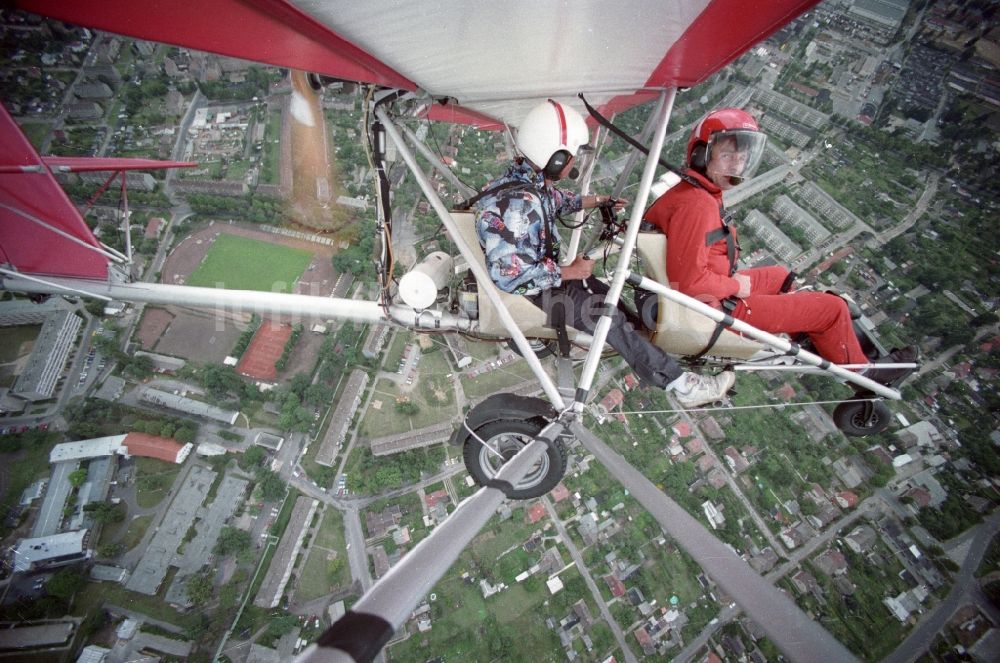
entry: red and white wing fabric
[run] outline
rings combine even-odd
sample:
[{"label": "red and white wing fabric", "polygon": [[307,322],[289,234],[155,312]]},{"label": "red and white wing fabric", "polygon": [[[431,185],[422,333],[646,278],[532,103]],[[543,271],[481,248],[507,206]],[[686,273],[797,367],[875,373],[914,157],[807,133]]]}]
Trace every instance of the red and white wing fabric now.
[{"label": "red and white wing fabric", "polygon": [[431,107],[431,117],[495,128],[502,121],[515,127],[533,105],[552,96],[581,106],[574,96],[583,92],[591,103],[606,111],[620,110],[648,98],[661,88],[695,86],[813,5],[819,0],[618,0],[543,0],[509,3],[480,0],[211,0],[103,0],[97,4],[62,0],[15,0],[15,6],[79,25],[331,76],[406,90],[422,90],[438,101],[448,99],[454,105]]},{"label": "red and white wing fabric", "polygon": [[104,279],[107,275],[108,259],[81,216],[54,178],[49,169],[19,129],[4,107],[0,106],[0,263],[24,273]]},{"label": "red and white wing fabric", "polygon": [[[628,108],[667,88],[695,86],[819,1],[815,0],[617,0],[544,0],[510,3],[473,0],[104,0],[100,2],[67,2],[63,0],[14,0],[15,7],[86,27],[425,95],[430,103],[424,112],[430,119],[466,123],[489,129],[518,125],[530,108],[547,98],[557,98],[584,111],[578,93],[607,114]],[[97,251],[98,242],[5,110],[0,117],[0,261],[27,273],[106,278],[108,259]]]}]

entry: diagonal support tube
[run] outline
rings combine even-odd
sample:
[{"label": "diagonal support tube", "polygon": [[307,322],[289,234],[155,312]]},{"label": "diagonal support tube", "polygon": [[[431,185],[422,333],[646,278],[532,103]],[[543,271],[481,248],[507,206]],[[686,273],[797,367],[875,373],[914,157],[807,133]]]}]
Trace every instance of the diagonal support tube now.
[{"label": "diagonal support tube", "polygon": [[819,624],[809,618],[791,599],[749,568],[745,562],[674,501],[657,488],[654,484],[581,424],[577,422],[570,426],[574,435],[657,521],[664,530],[729,594],[735,599],[736,603],[762,627],[769,637],[792,662],[857,661],[856,657]]},{"label": "diagonal support tube", "polygon": [[[782,352],[791,353],[795,358],[808,365],[826,370],[836,376],[886,398],[897,400],[901,398],[900,392],[833,363],[815,354],[799,348],[786,339],[765,332],[680,292],[669,288],[651,279],[633,274],[629,277],[630,281],[641,287],[703,315],[718,323],[723,323],[734,331],[759,341]],[[914,368],[917,364],[901,363],[888,365]]]},{"label": "diagonal support tube", "polygon": [[385,129],[386,133],[394,143],[427,199],[439,217],[476,278],[481,291],[485,293],[494,306],[501,321],[541,385],[544,392],[557,411],[563,411],[566,406],[553,380],[549,377],[511,314],[502,301],[498,290],[484,267],[479,261],[464,240],[448,210],[417,163],[413,153],[384,109],[378,107],[375,112]]},{"label": "diagonal support tube", "polygon": [[[656,110],[658,114],[654,139],[647,159],[626,231],[619,262],[605,299],[605,308],[613,308],[617,306],[625,281],[629,274],[628,263],[634,250],[642,216],[645,210],[658,161],[658,156],[662,150],[667,125],[676,95],[676,88],[671,88],[662,93]],[[611,318],[607,315],[602,315],[593,334],[594,342],[586,358],[579,384],[578,393],[588,393],[591,387],[601,358],[602,350],[610,328]],[[579,398],[574,407],[575,412],[582,412],[585,398]]]},{"label": "diagonal support tube", "polygon": [[[396,631],[408,618],[419,602],[448,570],[466,547],[491,518],[506,497],[499,487],[484,486],[460,503],[454,512],[370,588],[345,617],[334,624],[296,659],[296,663],[323,663],[336,662],[359,663],[372,660]],[[564,428],[561,422],[553,422],[544,428],[537,437],[500,468],[492,484],[515,484],[525,476],[545,452],[548,444],[555,443]]]}]

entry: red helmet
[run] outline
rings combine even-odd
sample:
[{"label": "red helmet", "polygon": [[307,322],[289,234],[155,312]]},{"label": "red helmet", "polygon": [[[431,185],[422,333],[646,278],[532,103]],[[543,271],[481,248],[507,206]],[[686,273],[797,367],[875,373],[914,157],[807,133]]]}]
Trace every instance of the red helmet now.
[{"label": "red helmet", "polygon": [[760,131],[756,121],[749,113],[737,108],[723,108],[711,112],[702,118],[694,128],[687,144],[687,164],[697,170],[703,170],[709,160],[713,135],[721,132],[739,139],[740,143],[748,142],[752,144],[758,160],[763,150],[764,136]]}]

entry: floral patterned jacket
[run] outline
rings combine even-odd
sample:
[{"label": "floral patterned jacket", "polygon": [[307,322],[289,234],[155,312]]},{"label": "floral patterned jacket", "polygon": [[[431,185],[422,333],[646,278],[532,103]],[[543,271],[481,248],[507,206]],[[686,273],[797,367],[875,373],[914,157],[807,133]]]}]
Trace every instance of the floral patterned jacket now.
[{"label": "floral patterned jacket", "polygon": [[476,204],[476,228],[480,244],[485,254],[487,270],[495,284],[505,292],[526,295],[532,295],[561,285],[559,262],[560,238],[555,222],[557,217],[572,214],[582,209],[582,198],[577,194],[546,185],[542,173],[537,173],[526,163],[513,162],[503,175],[488,184],[483,191],[497,190],[481,198]]}]

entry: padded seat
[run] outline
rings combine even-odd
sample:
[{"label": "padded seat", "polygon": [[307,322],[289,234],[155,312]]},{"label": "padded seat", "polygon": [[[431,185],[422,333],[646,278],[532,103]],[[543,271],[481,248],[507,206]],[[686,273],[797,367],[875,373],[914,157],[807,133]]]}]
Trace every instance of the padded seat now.
[{"label": "padded seat", "polygon": [[[681,305],[660,297],[655,343],[669,354],[690,356],[699,353],[709,341],[715,328],[714,321]],[[554,329],[546,326],[546,314],[523,296],[501,292],[501,299],[528,338],[556,338]],[[647,270],[645,275],[661,283],[667,283],[665,269],[666,237],[660,233],[646,232],[638,234],[637,250]],[[747,360],[761,348],[761,344],[724,329],[712,350],[711,355]],[[480,330],[485,336],[508,337],[509,333],[504,328],[495,308],[485,294],[480,291],[478,301]],[[475,228],[475,220],[473,212],[453,212],[452,216],[462,236],[481,264],[485,264],[485,257],[480,247]],[[574,339],[579,332],[568,327],[569,339]]]},{"label": "padded seat", "polygon": [[[546,326],[547,314],[523,296],[500,292],[501,299],[527,338],[537,338],[556,339],[555,329]],[[480,287],[478,300],[480,332],[488,336],[510,337],[491,301]],[[481,264],[485,266],[485,256],[480,246],[475,227],[475,215],[471,212],[460,212],[452,211],[451,215],[459,229],[463,239],[470,247]],[[579,332],[571,327],[567,327],[568,336],[571,340],[575,339]]]},{"label": "padded seat", "polygon": [[[709,342],[716,326],[713,320],[678,303],[659,296],[656,344],[670,354],[691,356],[698,354]],[[658,232],[640,232],[637,238],[636,250],[645,268],[645,276],[669,287],[665,261],[667,242],[666,236]],[[759,343],[728,330],[723,330],[709,354],[715,356],[739,359],[749,359],[763,346]]]}]

